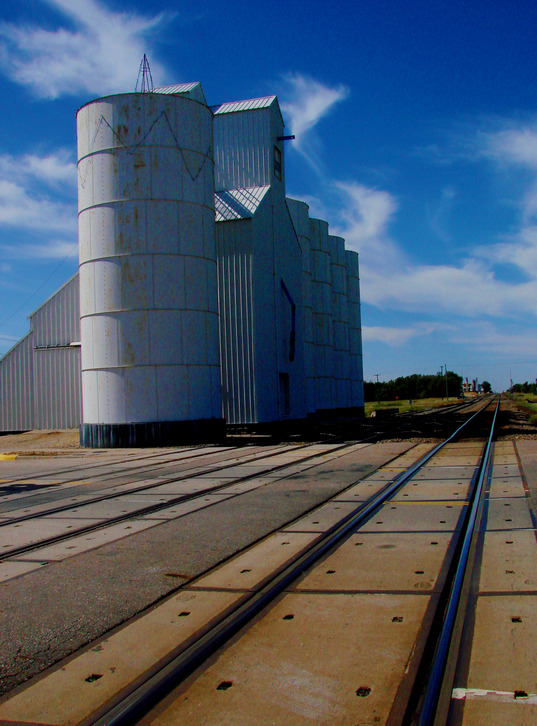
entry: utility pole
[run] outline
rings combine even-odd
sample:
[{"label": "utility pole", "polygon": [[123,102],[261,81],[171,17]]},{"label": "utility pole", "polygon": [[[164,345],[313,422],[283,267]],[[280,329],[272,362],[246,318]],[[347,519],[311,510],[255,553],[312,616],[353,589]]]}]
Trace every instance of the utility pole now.
[{"label": "utility pole", "polygon": [[380,395],[379,378],[379,374],[377,373],[378,374],[373,374],[375,375],[377,380],[377,384],[376,389],[377,387],[377,394],[378,404],[380,407]]},{"label": "utility pole", "polygon": [[445,379],[446,397],[446,402],[448,399],[448,388],[447,369],[447,365],[446,363],[444,367],[445,373]]},{"label": "utility pole", "polygon": [[[441,364],[440,377],[444,376],[443,375],[443,370],[444,366],[442,365]],[[442,401],[443,399],[443,394],[442,396]]]}]

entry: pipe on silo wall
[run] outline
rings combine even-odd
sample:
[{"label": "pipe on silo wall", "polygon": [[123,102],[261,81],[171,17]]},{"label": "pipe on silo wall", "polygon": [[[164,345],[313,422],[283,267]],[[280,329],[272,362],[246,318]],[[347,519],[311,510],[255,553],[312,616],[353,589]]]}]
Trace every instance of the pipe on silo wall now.
[{"label": "pipe on silo wall", "polygon": [[214,234],[214,166],[212,146],[212,112],[202,103],[179,94],[119,94],[92,101],[81,108],[77,114],[79,194],[80,279],[83,418],[80,442],[86,446],[137,446],[174,443],[201,438],[217,438],[223,431],[219,358],[216,261]]}]

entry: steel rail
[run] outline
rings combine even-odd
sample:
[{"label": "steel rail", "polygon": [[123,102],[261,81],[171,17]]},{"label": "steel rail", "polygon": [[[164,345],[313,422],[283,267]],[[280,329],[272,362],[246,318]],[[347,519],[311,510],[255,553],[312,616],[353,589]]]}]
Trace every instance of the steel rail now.
[{"label": "steel rail", "polygon": [[[79,502],[54,506],[49,509],[20,516],[0,521],[0,528],[16,523],[51,515],[90,505],[112,499],[116,499],[121,496],[147,492],[154,488],[160,487],[164,485],[204,476],[252,462],[269,458],[291,450],[297,451],[316,444],[306,444],[301,446],[286,446],[260,455],[254,453],[240,459],[235,459],[228,463],[210,466],[202,471],[188,474],[188,470],[183,474],[164,478],[157,482],[150,484],[135,486],[123,492],[112,492],[108,494],[103,494],[90,499]],[[204,490],[203,493],[209,493],[227,485],[249,479],[259,474],[255,474],[231,480],[227,483]],[[265,470],[271,472],[293,464],[283,464]],[[177,498],[161,505],[152,505],[159,507],[165,507],[167,503],[172,504],[178,503]],[[142,469],[135,470],[146,475],[155,469]],[[324,454],[316,454],[293,463],[298,463],[314,457],[324,455]],[[201,492],[194,495],[182,495],[186,499],[201,495]],[[130,471],[132,474],[132,469],[120,472],[121,476]],[[346,445],[342,445],[333,450],[337,451]],[[5,510],[1,513],[5,514],[13,510]],[[164,462],[163,466],[170,464],[172,462]],[[112,476],[110,480],[117,478]]]},{"label": "steel rail", "polygon": [[442,684],[450,651],[457,616],[461,602],[461,597],[479,510],[482,500],[485,483],[490,464],[493,438],[495,425],[500,403],[498,399],[485,452],[482,458],[477,482],[472,498],[471,506],[466,520],[463,539],[439,638],[430,670],[430,675],[429,679],[419,714],[418,726],[433,726],[436,713]]},{"label": "steel rail", "polygon": [[[183,449],[179,447],[173,447],[173,451],[168,447],[160,451],[149,454],[143,454],[110,462],[97,462],[89,464],[80,464],[54,471],[54,475],[61,475],[102,468],[115,464],[124,464],[136,461],[145,461],[154,458],[165,456],[174,456],[180,453],[188,454],[188,456],[181,457],[177,460],[185,460],[194,459],[204,455],[209,447],[187,447]],[[33,475],[31,474],[21,477],[11,478],[2,480],[2,484],[17,483],[46,478],[50,476],[51,472],[46,472]],[[61,451],[67,455],[80,455],[78,451],[71,449],[66,449]],[[234,446],[222,446],[218,453],[234,450]],[[79,479],[73,479],[72,483],[82,482],[89,477],[82,477]],[[17,456],[25,456],[27,452],[18,452]],[[129,471],[129,469],[118,470],[119,473]],[[174,461],[170,461],[162,462],[162,465],[168,464]]]},{"label": "steel rail", "polygon": [[222,646],[264,608],[272,602],[286,587],[358,526],[362,524],[371,516],[445,446],[456,438],[479,416],[488,408],[490,402],[473,415],[444,441],[435,447],[417,462],[388,483],[385,488],[329,529],[323,538],[301,554],[289,565],[279,568],[257,592],[247,595],[235,609],[211,627],[201,638],[174,657],[149,679],[95,719],[86,719],[83,726],[129,726],[133,724],[172,689],[189,675],[220,647]]},{"label": "steel rail", "polygon": [[[230,486],[259,477],[262,472],[257,472],[232,479],[225,482],[191,494],[183,494],[159,503],[140,508],[134,511],[108,518],[74,530],[56,535],[43,540],[14,548],[0,553],[0,562],[55,544],[127,521],[134,518],[154,513],[167,508],[200,498]],[[2,527],[33,519],[37,519],[74,508],[78,509],[82,507],[127,495],[135,494],[141,491],[146,492],[151,489],[186,479],[191,479],[220,471],[240,465],[235,462],[226,466],[213,468],[198,474],[165,479],[152,485],[130,489],[123,494],[117,492],[90,500],[69,505],[65,505],[51,509],[0,522],[0,532]],[[263,473],[277,472],[301,463],[305,463],[326,455],[326,451],[306,456],[296,461],[267,468]],[[336,452],[356,444],[341,444],[331,451]],[[295,447],[292,451],[308,448],[309,444],[302,447]],[[272,454],[256,458],[268,458],[272,455],[278,455],[272,452]],[[238,493],[231,495],[231,498],[242,495]],[[249,461],[258,459],[252,457]]]}]

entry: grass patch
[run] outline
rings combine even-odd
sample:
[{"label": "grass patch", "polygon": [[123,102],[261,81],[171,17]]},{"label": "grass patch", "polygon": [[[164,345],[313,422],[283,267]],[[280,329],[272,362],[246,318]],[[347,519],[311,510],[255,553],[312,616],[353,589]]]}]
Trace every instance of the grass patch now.
[{"label": "grass patch", "polygon": [[514,404],[522,411],[528,415],[530,421],[533,425],[537,425],[537,397],[535,394],[525,393],[514,393],[509,395]]},{"label": "grass patch", "polygon": [[378,401],[365,403],[365,414],[367,418],[374,410],[390,408],[398,408],[400,413],[411,411],[421,411],[427,409],[440,407],[454,404],[461,401],[454,396],[449,398],[437,398],[419,399],[413,400],[409,403],[408,399],[388,401],[381,401],[379,406]]}]

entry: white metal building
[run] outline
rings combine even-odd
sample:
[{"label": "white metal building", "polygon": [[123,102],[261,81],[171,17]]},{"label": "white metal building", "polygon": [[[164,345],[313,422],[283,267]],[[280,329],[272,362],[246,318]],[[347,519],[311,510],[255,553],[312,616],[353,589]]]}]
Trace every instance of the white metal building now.
[{"label": "white metal building", "polygon": [[218,437],[226,424],[260,424],[320,415],[363,412],[363,385],[357,253],[345,249],[343,239],[329,235],[327,222],[309,218],[307,204],[285,197],[284,125],[276,96],[208,107],[199,82],[157,89],[151,93],[118,94],[89,102],[78,112],[79,223],[80,265],[78,274],[30,317],[32,331],[0,360],[0,430],[81,426],[81,443],[90,446],[129,446]]}]

